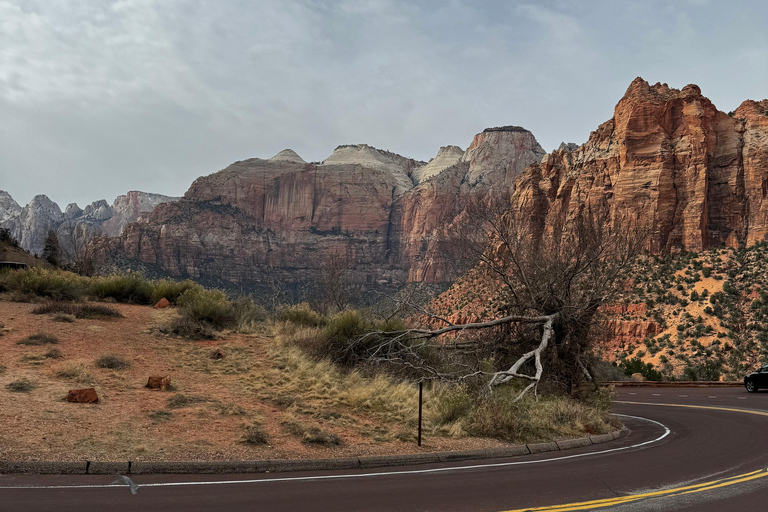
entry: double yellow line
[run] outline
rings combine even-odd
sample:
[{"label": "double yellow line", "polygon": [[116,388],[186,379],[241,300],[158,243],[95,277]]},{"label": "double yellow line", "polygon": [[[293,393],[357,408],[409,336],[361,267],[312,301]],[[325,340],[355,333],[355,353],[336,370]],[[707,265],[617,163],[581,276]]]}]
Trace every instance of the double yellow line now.
[{"label": "double yellow line", "polygon": [[[504,512],[542,512],[546,511],[559,512],[593,510],[636,502],[649,499],[677,496],[709,491],[758,479],[768,477],[768,468],[755,471],[722,479],[686,486],[651,492],[606,499],[551,506],[510,510]],[[733,408],[689,405],[623,401],[618,403],[637,405],[648,405],[699,409],[718,410],[768,416],[768,412],[764,412]]]}]

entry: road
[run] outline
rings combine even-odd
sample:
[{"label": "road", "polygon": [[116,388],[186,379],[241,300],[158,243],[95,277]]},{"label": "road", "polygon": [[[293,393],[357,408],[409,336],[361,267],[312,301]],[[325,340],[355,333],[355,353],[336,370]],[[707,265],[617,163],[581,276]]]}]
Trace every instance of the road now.
[{"label": "road", "polygon": [[0,512],[106,510],[133,511],[328,511],[508,511],[573,504],[556,510],[650,511],[654,510],[711,511],[763,509],[768,485],[768,393],[748,394],[741,388],[621,388],[615,408],[632,433],[620,440],[585,448],[499,460],[415,466],[395,469],[240,475],[137,475],[125,480],[117,476],[56,476],[0,475]]}]

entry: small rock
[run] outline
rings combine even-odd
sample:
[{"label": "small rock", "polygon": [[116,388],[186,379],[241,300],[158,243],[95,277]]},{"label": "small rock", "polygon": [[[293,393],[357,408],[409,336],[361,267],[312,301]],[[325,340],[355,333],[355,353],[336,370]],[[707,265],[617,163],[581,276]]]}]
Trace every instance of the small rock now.
[{"label": "small rock", "polygon": [[73,389],[68,392],[67,401],[77,403],[96,403],[100,401],[94,388],[83,388],[81,389]]},{"label": "small rock", "polygon": [[225,358],[225,353],[220,349],[218,348],[212,353],[211,358],[214,359],[219,360]]},{"label": "small rock", "polygon": [[171,303],[164,297],[163,296],[153,307],[156,309],[161,309],[166,308],[171,306]]},{"label": "small rock", "polygon": [[147,388],[164,390],[170,385],[171,381],[170,374],[165,376],[150,376],[146,385]]}]

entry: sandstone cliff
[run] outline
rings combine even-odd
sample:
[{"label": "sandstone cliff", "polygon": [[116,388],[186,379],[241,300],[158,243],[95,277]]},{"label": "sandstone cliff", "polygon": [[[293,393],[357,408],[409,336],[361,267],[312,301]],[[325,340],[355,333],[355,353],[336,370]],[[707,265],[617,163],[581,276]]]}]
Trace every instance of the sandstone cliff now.
[{"label": "sandstone cliff", "polygon": [[398,287],[408,280],[432,283],[448,282],[455,276],[450,248],[437,250],[435,241],[458,215],[466,198],[498,187],[508,192],[514,178],[525,166],[540,159],[544,152],[529,132],[516,128],[478,135],[467,153],[454,146],[443,148],[428,164],[365,145],[341,145],[320,164],[307,164],[293,151],[285,150],[269,160],[254,159],[238,162],[219,172],[196,180],[180,202],[158,206],[144,223],[129,225],[121,236],[100,246],[102,257],[123,267],[142,268],[149,271],[266,293],[277,283],[290,289],[292,299],[310,296],[322,270],[332,259],[343,260],[348,267],[347,278],[359,286],[362,294],[385,288]]},{"label": "sandstone cliff", "polygon": [[694,84],[680,90],[672,89],[665,84],[650,85],[640,78],[634,80],[615,108],[614,117],[592,132],[587,143],[577,148],[554,151],[539,164],[531,166],[519,179],[513,201],[513,210],[518,215],[534,215],[542,229],[557,231],[582,212],[607,219],[623,229],[646,227],[652,230],[649,248],[656,253],[677,247],[695,251],[722,244],[733,245],[765,239],[768,226],[768,120],[764,102],[747,101],[731,116],[717,110]]}]

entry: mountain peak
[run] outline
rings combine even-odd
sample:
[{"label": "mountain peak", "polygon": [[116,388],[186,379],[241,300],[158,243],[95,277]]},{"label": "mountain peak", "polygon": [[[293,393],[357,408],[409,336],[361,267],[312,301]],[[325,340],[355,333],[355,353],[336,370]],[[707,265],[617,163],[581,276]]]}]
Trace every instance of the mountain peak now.
[{"label": "mountain peak", "polygon": [[268,160],[273,162],[278,161],[292,162],[299,163],[306,163],[296,152],[291,149],[284,149]]}]

